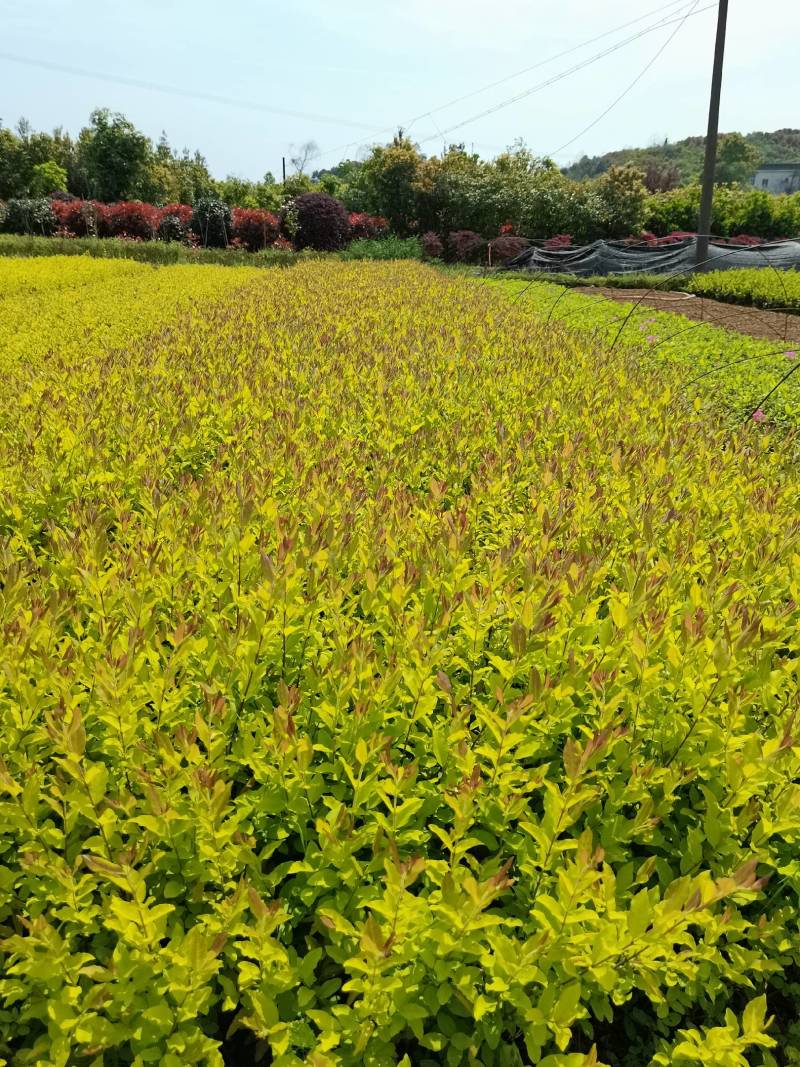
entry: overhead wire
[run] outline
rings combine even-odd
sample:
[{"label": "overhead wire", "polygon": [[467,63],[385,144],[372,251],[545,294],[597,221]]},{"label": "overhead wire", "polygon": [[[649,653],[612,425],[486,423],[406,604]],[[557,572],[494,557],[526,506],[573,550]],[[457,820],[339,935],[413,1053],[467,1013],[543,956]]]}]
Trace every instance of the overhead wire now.
[{"label": "overhead wire", "polygon": [[693,14],[700,0],[695,0],[690,9],[683,17],[672,32],[638,74],[600,115],[557,149],[547,155],[552,158],[556,156],[600,123],[628,94],[636,86],[669,46],[684,26],[689,17]]},{"label": "overhead wire", "polygon": [[[636,40],[676,22],[683,24],[689,17],[693,17],[718,6],[715,2],[690,12],[684,16],[667,20],[661,20],[658,24],[639,31],[635,34],[609,47],[581,62],[531,87],[441,131],[442,135],[446,135],[521,101],[577,72],[610,55]],[[437,138],[441,135],[437,133],[420,139],[420,144]]]},{"label": "overhead wire", "polygon": [[130,77],[92,71],[82,68],[4,52],[0,52],[0,60],[65,74],[123,85],[191,99],[195,99],[255,111],[316,122],[351,127],[374,133],[383,133],[382,129],[373,125],[338,117],[283,108],[243,99],[224,96],[207,92],[182,88]]},{"label": "overhead wire", "polygon": [[[660,5],[644,14],[550,56],[522,69],[479,87],[419,115],[412,119],[403,129],[409,130],[418,121],[497,87],[576,52],[618,32],[626,29],[653,16],[671,9],[687,7],[690,0],[671,0],[665,5]],[[663,18],[668,17],[664,13]]]},{"label": "overhead wire", "polygon": [[[711,3],[696,11],[698,0],[694,0],[688,12],[675,16],[690,0],[670,0],[670,2],[547,58],[418,115],[402,128],[407,129],[422,118],[430,117],[448,108],[523,75],[660,13],[661,17],[653,24],[535,85],[443,130],[435,121],[437,132],[421,139],[420,143],[447,137],[450,133],[522,100],[566,78],[651,33],[677,22],[677,29],[642,72],[617,100],[586,129],[591,129],[633,88],[689,18],[717,6]],[[349,119],[282,108],[253,101],[178,87],[136,78],[88,70],[83,68],[0,51],[1,60],[71,75],[114,83],[176,96],[310,121],[349,126],[374,134],[383,134],[393,131],[396,127],[376,127]],[[315,153],[308,159],[315,160],[363,144],[364,140],[361,139]]]},{"label": "overhead wire", "polygon": [[[672,0],[665,5],[661,5],[645,14],[588,39],[563,51],[550,56],[528,67],[471,91],[463,96],[429,110],[406,123],[399,123],[378,132],[385,134],[395,132],[399,127],[406,131],[420,119],[446,109],[466,99],[473,97],[541,67],[589,46],[613,34],[621,31],[654,15],[666,12],[657,22],[618,43],[610,48],[522,94],[520,98],[548,86],[591,63],[644,36],[672,24],[675,12],[669,9],[679,10],[689,5],[690,0]],[[364,140],[354,140],[320,151],[310,158],[319,159],[363,145]],[[437,139],[451,131],[499,108],[493,107],[480,115],[443,131],[439,129],[436,133],[423,140],[427,141]],[[516,102],[516,96],[509,103]]]}]

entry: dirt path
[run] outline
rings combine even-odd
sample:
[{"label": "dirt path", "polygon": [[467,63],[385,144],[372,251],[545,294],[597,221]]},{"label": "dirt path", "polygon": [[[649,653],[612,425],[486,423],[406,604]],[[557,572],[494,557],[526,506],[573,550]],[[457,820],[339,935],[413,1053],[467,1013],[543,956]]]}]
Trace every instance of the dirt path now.
[{"label": "dirt path", "polygon": [[643,306],[653,307],[658,310],[675,312],[697,321],[705,321],[716,326],[780,343],[787,342],[800,343],[800,316],[721,302],[697,295],[680,292],[652,292],[642,289],[625,289],[584,286],[574,290],[588,295],[601,296],[620,302],[635,302],[641,298]]}]

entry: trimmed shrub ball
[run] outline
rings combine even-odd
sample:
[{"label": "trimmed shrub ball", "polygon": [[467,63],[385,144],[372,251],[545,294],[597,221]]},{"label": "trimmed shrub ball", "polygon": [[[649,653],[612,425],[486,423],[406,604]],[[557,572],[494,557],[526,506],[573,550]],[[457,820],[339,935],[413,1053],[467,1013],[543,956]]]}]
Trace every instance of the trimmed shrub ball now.
[{"label": "trimmed shrub ball", "polygon": [[485,252],[487,243],[485,239],[475,232],[468,230],[453,231],[448,235],[447,242],[448,257],[454,262],[477,263],[482,262],[485,257]]},{"label": "trimmed shrub ball", "polygon": [[422,244],[423,256],[427,259],[442,259],[444,255],[444,246],[442,241],[434,231],[429,231],[422,235]]},{"label": "trimmed shrub ball", "polygon": [[259,209],[233,208],[233,229],[234,239],[238,239],[248,251],[254,252],[262,250],[273,245],[279,234],[278,220],[272,213]]},{"label": "trimmed shrub ball", "polygon": [[525,238],[506,233],[491,241],[491,257],[493,263],[506,263],[515,258],[530,247],[530,241]]},{"label": "trimmed shrub ball", "polygon": [[344,247],[347,242],[349,234],[349,223],[348,214],[343,204],[339,201],[325,193],[306,193],[294,199],[292,206],[295,223],[294,241],[298,249],[308,248],[321,251],[336,251]]}]

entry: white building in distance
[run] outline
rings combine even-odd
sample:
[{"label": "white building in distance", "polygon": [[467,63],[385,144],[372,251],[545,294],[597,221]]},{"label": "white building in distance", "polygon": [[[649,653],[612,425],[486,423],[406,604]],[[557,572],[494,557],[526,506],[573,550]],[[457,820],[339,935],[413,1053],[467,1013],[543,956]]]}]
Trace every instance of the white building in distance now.
[{"label": "white building in distance", "polygon": [[795,163],[765,164],[760,167],[753,178],[753,186],[758,189],[777,194],[784,193],[791,193],[800,191],[800,162]]}]

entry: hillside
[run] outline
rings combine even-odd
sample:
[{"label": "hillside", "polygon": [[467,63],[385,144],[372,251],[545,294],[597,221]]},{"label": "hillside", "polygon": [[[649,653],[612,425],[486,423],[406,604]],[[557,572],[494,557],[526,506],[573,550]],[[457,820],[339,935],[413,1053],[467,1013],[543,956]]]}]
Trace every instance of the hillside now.
[{"label": "hillside", "polygon": [[[577,180],[602,174],[612,165],[634,163],[643,167],[653,164],[675,168],[681,184],[687,184],[699,178],[702,169],[705,139],[703,135],[672,142],[668,141],[643,148],[626,148],[591,157],[584,156],[563,170],[566,175]],[[745,140],[760,152],[762,163],[773,163],[800,160],[800,129],[782,129],[774,132],[753,132],[745,135]]]}]

